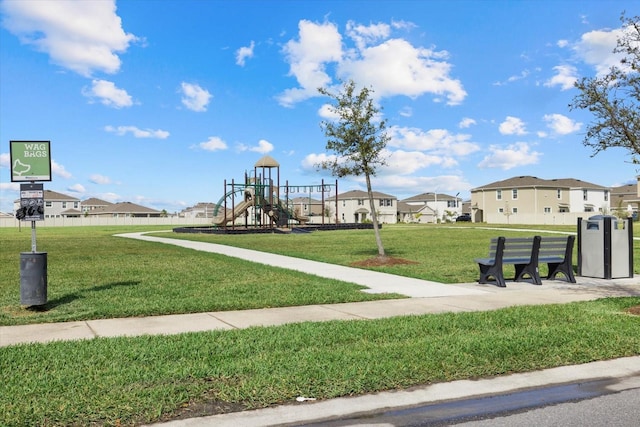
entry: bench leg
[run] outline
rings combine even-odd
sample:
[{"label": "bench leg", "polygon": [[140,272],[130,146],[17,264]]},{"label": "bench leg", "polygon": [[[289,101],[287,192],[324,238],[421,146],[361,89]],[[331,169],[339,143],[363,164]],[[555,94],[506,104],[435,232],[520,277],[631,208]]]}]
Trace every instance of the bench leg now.
[{"label": "bench leg", "polygon": [[535,285],[542,285],[541,278],[539,274],[539,269],[537,265],[527,264],[515,264],[515,281],[523,281],[525,274],[529,276]]},{"label": "bench leg", "polygon": [[480,278],[478,282],[481,284],[493,284],[493,281],[488,280],[492,276],[495,280],[495,284],[499,287],[507,287],[503,275],[502,269],[498,268],[494,265],[478,264],[480,271]]},{"label": "bench leg", "polygon": [[565,277],[570,283],[577,283],[574,275],[572,266],[565,262],[561,263],[548,263],[548,279],[552,280],[556,278],[557,274],[562,273]]}]

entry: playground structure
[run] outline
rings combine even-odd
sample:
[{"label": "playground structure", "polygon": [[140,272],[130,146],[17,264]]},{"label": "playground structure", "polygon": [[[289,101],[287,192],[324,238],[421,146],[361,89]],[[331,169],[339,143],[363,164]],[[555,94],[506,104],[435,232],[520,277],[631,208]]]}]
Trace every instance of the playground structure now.
[{"label": "playground structure", "polygon": [[[328,209],[325,204],[325,197],[333,192],[336,199],[338,184],[325,184],[323,179],[321,185],[289,185],[287,180],[284,186],[280,185],[279,163],[270,156],[263,156],[254,166],[253,172],[245,175],[243,183],[236,183],[233,179],[230,184],[224,181],[224,194],[218,202],[214,210],[212,223],[214,228],[231,229],[268,229],[298,227],[304,227],[310,222],[311,218],[293,205],[290,195],[295,194],[308,193],[310,202],[312,193],[321,193],[320,212],[321,225],[325,225],[325,219],[329,224],[332,218],[326,215]],[[338,210],[336,202],[333,224],[338,224]]]}]

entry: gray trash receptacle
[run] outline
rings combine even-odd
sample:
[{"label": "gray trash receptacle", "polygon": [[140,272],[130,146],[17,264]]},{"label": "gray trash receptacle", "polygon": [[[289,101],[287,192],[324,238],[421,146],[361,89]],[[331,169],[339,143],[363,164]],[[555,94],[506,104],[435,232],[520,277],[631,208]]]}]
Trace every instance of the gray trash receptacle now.
[{"label": "gray trash receptacle", "polygon": [[20,292],[21,304],[29,306],[43,305],[47,303],[47,252],[24,252],[20,254]]},{"label": "gray trash receptacle", "polygon": [[610,215],[595,215],[586,220],[578,217],[578,275],[581,276],[607,279],[633,277],[633,241],[632,218],[622,220]]}]

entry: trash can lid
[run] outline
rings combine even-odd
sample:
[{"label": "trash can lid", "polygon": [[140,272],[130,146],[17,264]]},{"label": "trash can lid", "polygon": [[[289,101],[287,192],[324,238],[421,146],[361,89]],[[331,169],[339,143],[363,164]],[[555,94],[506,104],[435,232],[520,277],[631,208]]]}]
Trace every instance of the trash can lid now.
[{"label": "trash can lid", "polygon": [[602,215],[595,215],[588,218],[590,220],[601,220],[605,218],[619,219],[618,218],[618,217],[614,215],[604,215],[600,214]]}]

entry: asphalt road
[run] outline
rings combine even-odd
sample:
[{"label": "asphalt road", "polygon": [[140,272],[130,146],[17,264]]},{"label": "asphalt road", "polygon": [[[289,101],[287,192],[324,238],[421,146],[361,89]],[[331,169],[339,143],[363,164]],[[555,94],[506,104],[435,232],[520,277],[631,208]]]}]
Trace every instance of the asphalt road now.
[{"label": "asphalt road", "polygon": [[406,408],[375,412],[340,419],[297,425],[308,427],[343,427],[364,426],[387,427],[434,427],[449,426],[480,427],[561,427],[636,427],[640,425],[640,376],[633,376],[623,379],[602,379],[535,388],[511,393],[437,403]]},{"label": "asphalt road", "polygon": [[468,427],[528,427],[532,426],[541,427],[561,426],[566,427],[597,427],[601,426],[616,427],[635,427],[640,425],[640,389],[634,389],[576,402],[571,402],[553,405],[524,412],[476,421],[467,422],[454,425]]}]

